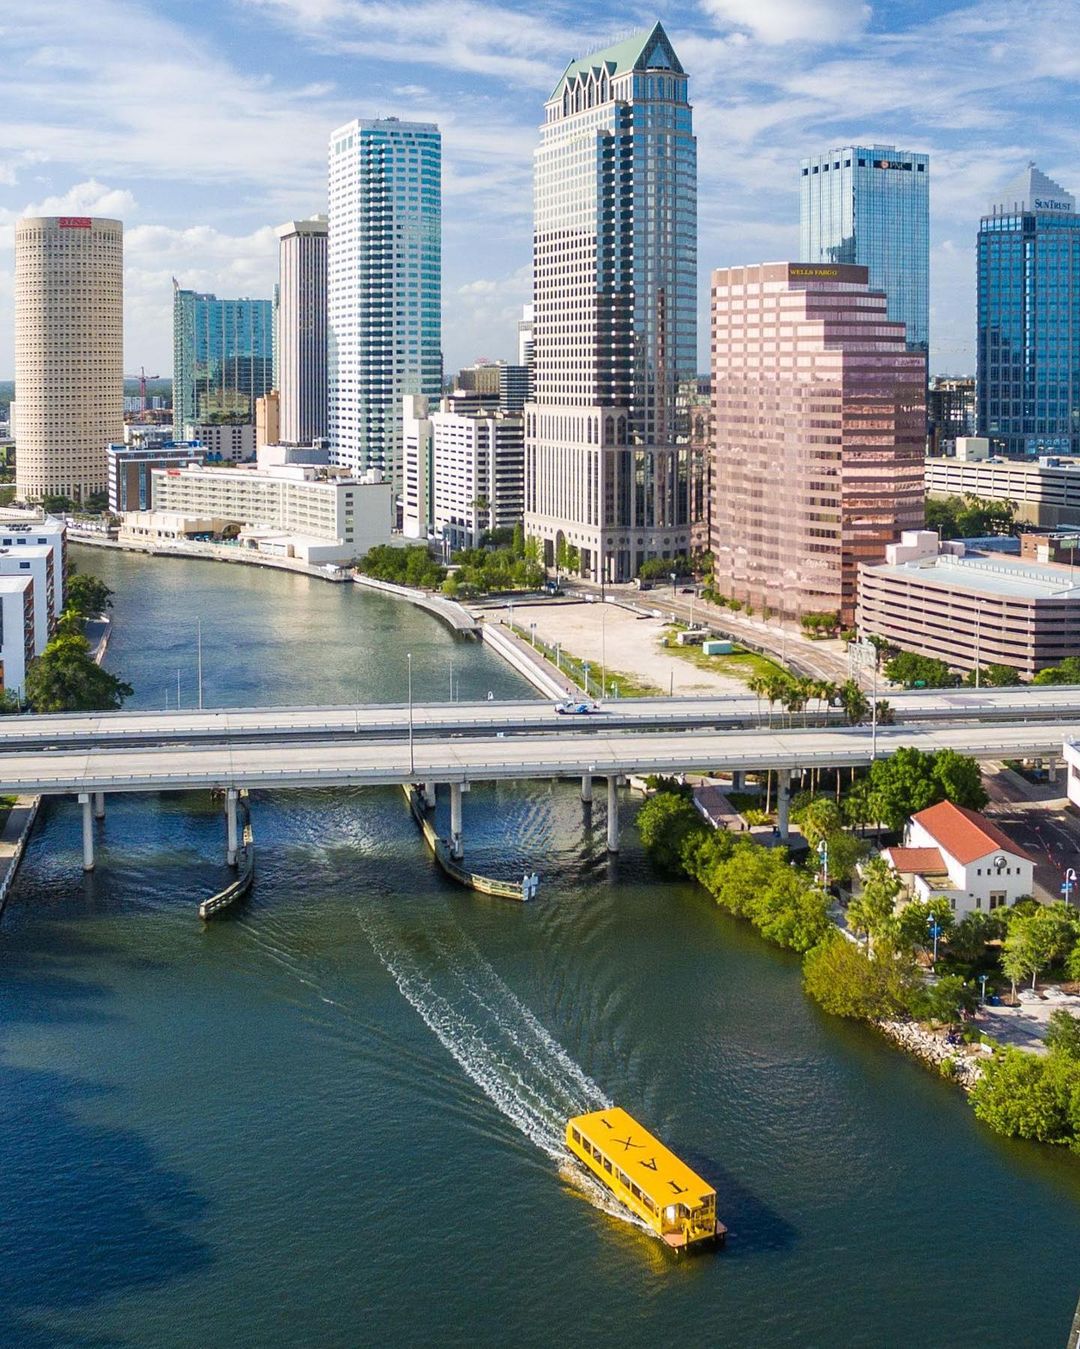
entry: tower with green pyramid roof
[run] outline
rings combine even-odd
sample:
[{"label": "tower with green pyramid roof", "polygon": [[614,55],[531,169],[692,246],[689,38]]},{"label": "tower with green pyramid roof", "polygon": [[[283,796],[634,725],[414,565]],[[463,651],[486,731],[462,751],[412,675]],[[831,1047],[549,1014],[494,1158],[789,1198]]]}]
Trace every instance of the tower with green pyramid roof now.
[{"label": "tower with green pyramid roof", "polygon": [[623,581],[635,576],[643,560],[689,552],[694,489],[687,400],[696,374],[696,151],[687,75],[660,23],[569,63],[548,99],[535,161],[534,290],[534,387],[527,418],[526,532],[542,539],[549,566],[568,559],[594,580]]}]

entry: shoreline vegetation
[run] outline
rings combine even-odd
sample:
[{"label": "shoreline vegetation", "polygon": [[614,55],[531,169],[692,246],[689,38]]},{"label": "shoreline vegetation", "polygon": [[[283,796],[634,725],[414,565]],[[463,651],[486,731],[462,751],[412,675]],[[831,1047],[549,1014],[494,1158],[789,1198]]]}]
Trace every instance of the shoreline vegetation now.
[{"label": "shoreline vegetation", "polygon": [[[655,793],[641,807],[636,822],[646,851],[660,872],[697,880],[724,911],[750,922],[764,939],[801,955],[804,992],[827,1013],[866,1023],[964,1090],[977,1118],[1004,1136],[1066,1146],[1080,1153],[1080,1021],[1063,1008],[1051,1014],[1044,1055],[995,1043],[974,1024],[981,981],[1015,999],[1017,984],[1053,970],[1080,981],[1080,913],[1060,903],[1045,906],[1024,898],[1008,909],[968,915],[956,923],[944,897],[897,905],[904,892],[890,867],[842,825],[852,814],[828,798],[811,796],[792,806],[810,849],[807,864],[797,864],[785,849],[709,826],[692,803],[692,789],[670,779],[654,779]],[[944,764],[922,764],[923,794],[964,804],[985,803],[976,763],[954,755]],[[876,786],[869,776],[855,783],[860,813],[899,828],[899,805],[882,769]],[[838,908],[821,871],[820,855],[827,856],[831,883],[861,874],[861,890],[848,904],[841,929]],[[902,774],[911,789],[916,765],[908,762]]]}]

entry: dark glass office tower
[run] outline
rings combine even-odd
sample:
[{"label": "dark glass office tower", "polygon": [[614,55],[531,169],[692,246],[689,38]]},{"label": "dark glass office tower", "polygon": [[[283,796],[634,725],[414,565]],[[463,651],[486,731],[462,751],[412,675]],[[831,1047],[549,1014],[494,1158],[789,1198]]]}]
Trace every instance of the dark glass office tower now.
[{"label": "dark glass office tower", "polygon": [[979,434],[991,439],[995,452],[1012,455],[1080,454],[1080,221],[1074,197],[1031,164],[1003,190],[980,224],[978,239],[978,363],[977,396]]},{"label": "dark glass office tower", "polygon": [[867,266],[870,287],[887,293],[889,321],[905,323],[908,350],[928,350],[929,304],[929,156],[890,146],[848,146],[801,161],[800,258],[803,262]]}]

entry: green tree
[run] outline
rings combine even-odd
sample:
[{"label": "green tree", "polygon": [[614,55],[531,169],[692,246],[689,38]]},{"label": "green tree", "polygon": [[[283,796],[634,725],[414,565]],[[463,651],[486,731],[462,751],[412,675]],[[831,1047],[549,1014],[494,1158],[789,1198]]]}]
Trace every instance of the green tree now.
[{"label": "green tree", "polygon": [[781,946],[801,952],[805,952],[818,945],[832,928],[827,914],[828,896],[804,874],[790,867],[784,867],[771,880],[759,898],[753,919],[763,937]]},{"label": "green tree", "polygon": [[1006,931],[1005,922],[999,910],[989,913],[975,911],[966,915],[953,927],[949,935],[949,954],[951,958],[966,964],[986,964],[991,958],[996,959],[996,954],[992,957],[987,946],[987,942],[1003,940]]},{"label": "green tree", "polygon": [[899,1017],[906,1014],[919,983],[918,973],[910,959],[884,942],[872,956],[834,930],[804,957],[803,976],[805,991],[828,1013],[843,1017],[868,1020]]},{"label": "green tree", "polygon": [[847,923],[850,930],[857,935],[865,935],[872,945],[881,939],[893,935],[896,929],[896,905],[905,892],[897,875],[882,857],[873,857],[862,868],[862,887],[858,895],[852,898],[847,907]]},{"label": "green tree", "polygon": [[[1021,681],[1019,671],[1013,667],[998,663],[992,663],[980,669],[978,676],[978,683],[984,687],[1010,687],[1019,685]],[[974,686],[976,682],[976,671],[971,671],[965,678],[964,683],[969,686]]]},{"label": "green tree", "polygon": [[839,693],[846,718],[851,725],[858,725],[870,711],[870,705],[861,688],[855,680],[849,679],[840,686]]},{"label": "green tree", "polygon": [[515,558],[524,559],[525,555],[525,538],[523,525],[520,521],[514,524],[511,546],[511,549]]},{"label": "green tree", "polygon": [[1070,1142],[1076,1136],[1070,1117],[1070,1085],[1052,1055],[1044,1059],[1009,1046],[997,1054],[986,1064],[970,1098],[976,1116],[1000,1134],[1051,1143]]},{"label": "green tree", "polygon": [[637,816],[637,826],[645,847],[658,867],[673,874],[684,874],[683,848],[690,835],[705,834],[708,827],[692,803],[681,796],[666,792],[659,792],[644,803]]},{"label": "green tree", "polygon": [[74,508],[74,503],[67,495],[55,494],[46,494],[42,500],[42,507],[47,514],[60,515],[72,512]]},{"label": "green tree", "polygon": [[1039,972],[1064,959],[1072,951],[1077,939],[1076,910],[1066,910],[1064,905],[1040,906],[1032,912],[1016,916],[1010,921],[1009,930],[1004,942],[1003,969],[1014,985],[1029,974],[1034,989]]},{"label": "green tree", "polygon": [[949,937],[954,925],[954,917],[948,901],[945,897],[938,895],[925,900],[913,901],[904,905],[897,918],[896,940],[906,950],[933,949],[931,922],[935,922],[939,929],[939,937]]},{"label": "green tree", "polygon": [[1033,683],[1039,685],[1070,684],[1080,684],[1080,657],[1066,657],[1057,666],[1047,667],[1041,670],[1034,676]]},{"label": "green tree", "polygon": [[131,686],[104,670],[94,662],[89,653],[89,643],[79,634],[60,634],[51,639],[41,655],[32,661],[27,672],[25,690],[26,700],[35,713],[55,713],[73,711],[103,711],[119,709],[125,699],[133,694]]},{"label": "green tree", "polygon": [[942,799],[940,787],[933,777],[933,755],[913,747],[901,747],[887,758],[876,759],[871,765],[869,777],[875,816],[891,830],[900,831],[909,817]]},{"label": "green tree", "polygon": [[983,783],[980,765],[974,758],[961,755],[951,749],[943,749],[933,754],[932,775],[941,792],[941,798],[968,809],[979,810],[986,806],[989,798]]},{"label": "green tree", "polygon": [[1059,1008],[1051,1013],[1044,1039],[1047,1048],[1076,1062],[1080,1062],[1080,1021],[1064,1008]]},{"label": "green tree", "polygon": [[947,662],[902,650],[885,664],[885,674],[892,682],[902,684],[906,689],[917,686],[931,688],[950,687],[956,682]]},{"label": "green tree", "polygon": [[940,976],[917,991],[911,1002],[911,1010],[916,1019],[943,1025],[955,1024],[975,1012],[978,1005],[978,996],[974,988],[960,976],[951,974]]},{"label": "green tree", "polygon": [[112,607],[113,590],[97,578],[81,573],[69,576],[66,588],[65,604],[85,619],[95,617],[104,613],[106,609]]}]

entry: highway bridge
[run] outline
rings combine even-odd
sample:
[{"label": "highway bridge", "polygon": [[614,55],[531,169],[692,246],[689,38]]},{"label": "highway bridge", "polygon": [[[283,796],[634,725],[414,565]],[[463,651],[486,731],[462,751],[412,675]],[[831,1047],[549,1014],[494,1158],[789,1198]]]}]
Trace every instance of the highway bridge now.
[{"label": "highway bridge", "polygon": [[[201,711],[91,713],[0,718],[0,754],[17,749],[113,747],[117,744],[167,747],[196,743],[233,744],[298,740],[405,737],[411,726],[414,738],[521,734],[566,734],[572,721],[574,734],[604,735],[612,731],[682,730],[763,726],[779,729],[788,723],[821,722],[824,710],[817,704],[791,716],[748,694],[691,698],[624,699],[604,702],[596,713],[572,718],[558,715],[548,700],[528,700],[379,705],[218,709]],[[1057,686],[904,692],[888,694],[896,724],[1057,721],[1080,718],[1080,688]],[[846,724],[842,708],[829,709],[830,723],[838,727]]]},{"label": "highway bridge", "polygon": [[218,788],[226,792],[230,861],[237,851],[236,802],[241,788],[301,789],[417,783],[450,785],[451,841],[456,853],[462,846],[462,792],[476,781],[581,778],[584,797],[591,799],[593,777],[605,777],[608,789],[608,848],[618,851],[618,778],[636,774],[776,769],[778,774],[778,825],[786,838],[791,772],[800,768],[863,765],[906,744],[929,750],[949,748],[980,759],[1060,754],[1063,739],[1080,736],[1080,717],[914,724],[877,729],[876,737],[869,728],[642,729],[599,729],[591,717],[559,717],[551,732],[492,735],[491,723],[450,735],[402,736],[399,710],[396,735],[380,737],[313,730],[286,741],[269,739],[240,744],[210,737],[199,743],[126,744],[119,738],[88,749],[0,747],[0,790],[38,794],[77,794],[83,808],[84,867],[93,867],[93,813],[103,814],[104,793]]}]

